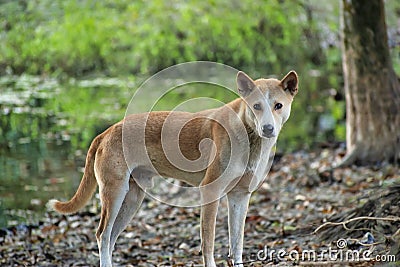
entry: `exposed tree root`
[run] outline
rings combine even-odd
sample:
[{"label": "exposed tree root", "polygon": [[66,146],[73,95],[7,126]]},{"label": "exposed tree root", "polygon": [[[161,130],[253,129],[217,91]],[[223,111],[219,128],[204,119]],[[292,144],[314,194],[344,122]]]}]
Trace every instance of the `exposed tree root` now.
[{"label": "exposed tree root", "polygon": [[350,166],[356,162],[358,160],[359,156],[359,149],[356,148],[351,151],[352,152],[347,152],[342,161],[333,166],[333,168],[342,168]]},{"label": "exposed tree root", "polygon": [[[400,214],[400,184],[396,184],[384,189],[377,191],[374,197],[368,199],[363,205],[335,215],[329,219],[329,221],[321,225],[314,230],[314,234],[318,234],[322,240],[333,241],[347,236],[356,237],[361,237],[367,232],[373,233],[378,237],[387,241],[391,239],[397,240],[396,242],[400,241],[400,217],[397,216]],[[339,228],[333,226],[343,226]]]}]

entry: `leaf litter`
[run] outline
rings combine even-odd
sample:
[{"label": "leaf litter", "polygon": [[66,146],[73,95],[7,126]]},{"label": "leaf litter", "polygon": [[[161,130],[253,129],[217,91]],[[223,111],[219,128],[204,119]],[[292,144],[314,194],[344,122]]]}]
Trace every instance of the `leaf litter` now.
[{"label": "leaf litter", "polygon": [[[371,266],[377,263],[375,256],[395,254],[399,258],[399,235],[400,221],[361,219],[345,225],[330,225],[315,233],[317,228],[327,222],[342,222],[358,216],[374,216],[398,218],[400,205],[400,171],[398,166],[389,164],[377,166],[331,169],[332,163],[340,158],[343,153],[342,147],[335,149],[320,149],[314,152],[299,151],[295,153],[276,156],[275,162],[265,183],[252,197],[246,221],[245,230],[243,260],[245,266],[291,266],[295,265],[354,266]],[[74,215],[65,216],[50,212],[46,213],[37,224],[23,225],[0,229],[0,266],[98,266],[99,259],[95,233],[99,220],[99,201],[97,196],[84,210]],[[172,207],[147,197],[138,213],[118,239],[113,255],[114,266],[202,266],[199,230],[200,209]],[[218,215],[215,243],[215,257],[218,266],[233,266],[229,260],[226,199],[222,198]],[[345,252],[355,248],[360,252],[368,250],[372,253],[368,259],[344,259]],[[333,248],[338,250],[342,241],[346,243],[342,255],[333,256],[323,252]],[[286,252],[277,257],[280,250]],[[315,255],[308,253],[315,250]]]}]

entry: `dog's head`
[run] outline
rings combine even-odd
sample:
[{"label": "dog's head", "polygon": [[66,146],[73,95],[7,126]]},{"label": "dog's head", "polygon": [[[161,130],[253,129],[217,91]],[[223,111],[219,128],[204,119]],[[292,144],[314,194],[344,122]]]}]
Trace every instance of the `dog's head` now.
[{"label": "dog's head", "polygon": [[259,136],[265,138],[270,138],[277,137],[283,125],[290,116],[291,106],[294,97],[298,91],[298,77],[295,71],[291,71],[281,80],[270,78],[272,79],[259,79],[254,81],[247,75],[243,72],[239,71],[237,75],[237,81],[238,91],[246,105],[245,119],[249,126],[252,127]]}]

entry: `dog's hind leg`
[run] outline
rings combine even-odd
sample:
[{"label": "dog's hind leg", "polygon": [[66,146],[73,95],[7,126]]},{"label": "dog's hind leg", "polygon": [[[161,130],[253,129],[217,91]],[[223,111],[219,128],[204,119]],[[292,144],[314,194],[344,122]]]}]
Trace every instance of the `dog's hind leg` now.
[{"label": "dog's hind leg", "polygon": [[123,231],[135,215],[139,209],[144,198],[145,193],[143,189],[131,178],[129,184],[129,190],[124,199],[113,226],[111,234],[110,245],[110,255],[111,255],[118,237]]},{"label": "dog's hind leg", "polygon": [[[108,169],[98,173],[104,182],[99,182],[99,191],[102,208],[101,209],[101,216],[99,226],[96,233],[96,238],[98,243],[100,258],[100,267],[112,267],[111,252],[110,246],[111,234],[115,220],[118,214],[124,199],[129,189],[129,177],[120,177]],[[107,178],[105,178],[106,172],[107,174]]]}]

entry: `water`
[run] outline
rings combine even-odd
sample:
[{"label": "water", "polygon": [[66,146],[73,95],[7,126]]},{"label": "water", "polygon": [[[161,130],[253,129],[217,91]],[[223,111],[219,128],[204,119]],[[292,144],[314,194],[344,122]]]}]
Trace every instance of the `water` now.
[{"label": "water", "polygon": [[[76,187],[79,180],[80,174],[76,164],[71,156],[72,152],[70,143],[66,142],[49,141],[42,139],[41,140],[18,144],[11,148],[1,149],[0,154],[1,181],[0,186],[1,206],[0,213],[3,217],[0,223],[15,224],[21,221],[36,219],[23,212],[28,210],[33,211],[40,212],[44,210],[44,205],[49,198],[67,198]],[[20,210],[19,214],[10,213],[6,210]]]},{"label": "water", "polygon": [[61,83],[54,79],[48,79],[32,76],[8,76],[0,79],[0,176],[0,226],[36,221],[41,212],[45,211],[45,203],[52,198],[68,199],[78,186],[82,173],[86,149],[93,137],[109,125],[123,117],[126,103],[130,100],[132,81],[128,79],[96,79],[80,81],[70,79]]}]

